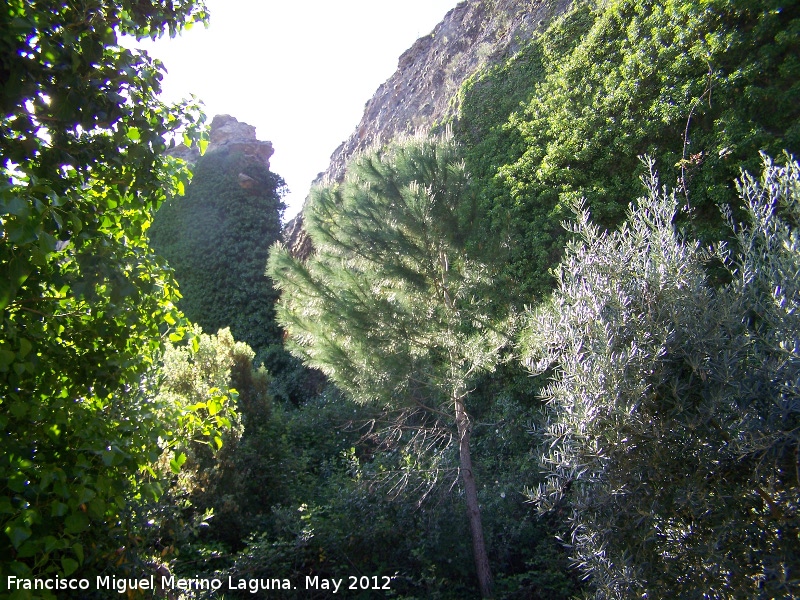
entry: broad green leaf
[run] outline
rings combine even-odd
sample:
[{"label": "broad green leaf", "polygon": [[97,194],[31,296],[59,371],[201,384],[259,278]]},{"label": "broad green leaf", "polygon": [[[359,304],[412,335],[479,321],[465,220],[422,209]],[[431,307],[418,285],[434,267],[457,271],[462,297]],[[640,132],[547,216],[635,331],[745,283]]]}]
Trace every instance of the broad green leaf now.
[{"label": "broad green leaf", "polygon": [[[25,282],[32,272],[32,267],[29,262],[28,258],[18,256],[11,259],[4,274],[0,274],[0,311],[9,305],[15,298],[20,286]],[[2,367],[2,359],[0,359],[0,370]]]},{"label": "broad green leaf", "polygon": [[72,549],[76,556],[80,564],[83,564],[84,560],[84,552],[82,544],[78,543],[72,544]]},{"label": "broad green leaf", "polygon": [[32,349],[32,345],[28,339],[24,338],[19,338],[20,349],[18,355],[20,359],[24,359]]},{"label": "broad green leaf", "polygon": [[59,539],[51,535],[49,535],[44,537],[44,550],[48,553],[52,552],[57,549],[65,547],[65,542],[63,538]]},{"label": "broad green leaf", "polygon": [[14,548],[19,548],[21,544],[31,536],[32,532],[30,528],[23,524],[17,523],[12,523],[5,528],[5,532],[11,541]]},{"label": "broad green leaf", "polygon": [[70,558],[64,557],[61,561],[63,572],[65,577],[68,577],[78,569],[79,563],[75,560]]},{"label": "broad green leaf", "polygon": [[55,251],[56,247],[56,239],[50,234],[41,230],[37,235],[39,242],[39,246],[41,251],[46,253],[50,253]]},{"label": "broad green leaf", "polygon": [[0,349],[0,372],[8,371],[9,366],[15,361],[16,357],[16,353],[10,350],[4,349]]},{"label": "broad green leaf", "polygon": [[107,466],[111,466],[113,464],[116,453],[114,450],[104,450],[102,453],[102,459],[103,463]]},{"label": "broad green leaf", "polygon": [[2,205],[4,213],[13,215],[24,218],[30,214],[31,210],[30,204],[22,198],[18,197],[14,197],[9,201]]},{"label": "broad green leaf", "polygon": [[185,453],[181,453],[170,461],[170,465],[172,472],[176,474],[179,473],[182,466],[187,460]]},{"label": "broad green leaf", "polygon": [[78,511],[80,512],[74,512],[65,519],[65,529],[66,533],[75,534],[79,533],[87,529],[89,525],[89,518],[85,513]]},{"label": "broad green leaf", "polygon": [[142,494],[146,497],[151,499],[157,501],[163,493],[161,485],[155,482],[145,482],[141,487]]},{"label": "broad green leaf", "polygon": [[18,493],[23,493],[28,483],[26,474],[17,472],[8,477],[7,484],[8,488]]}]

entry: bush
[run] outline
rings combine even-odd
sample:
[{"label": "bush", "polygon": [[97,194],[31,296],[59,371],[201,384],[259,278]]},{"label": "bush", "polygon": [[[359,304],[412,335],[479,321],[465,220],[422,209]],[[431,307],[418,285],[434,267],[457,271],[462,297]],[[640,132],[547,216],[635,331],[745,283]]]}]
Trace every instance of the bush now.
[{"label": "bush", "polygon": [[[557,269],[558,287],[549,305],[532,314],[525,341],[530,362],[539,371],[556,365],[557,378],[546,391],[549,419],[541,431],[548,481],[531,494],[542,510],[568,511],[573,534],[567,542],[576,563],[592,579],[600,598],[664,597],[697,598],[788,597],[800,592],[800,543],[798,539],[800,484],[797,467],[800,417],[800,170],[796,161],[779,168],[766,159],[760,183],[743,174],[737,186],[750,218],[750,225],[734,227],[739,249],[709,252],[677,235],[674,224],[679,197],[658,191],[654,174],[645,179],[649,194],[630,209],[628,222],[616,233],[602,233],[579,206],[577,224],[569,228],[581,241],[570,244],[563,264]],[[705,268],[717,260],[729,274],[730,283],[718,289],[709,284]]]}]

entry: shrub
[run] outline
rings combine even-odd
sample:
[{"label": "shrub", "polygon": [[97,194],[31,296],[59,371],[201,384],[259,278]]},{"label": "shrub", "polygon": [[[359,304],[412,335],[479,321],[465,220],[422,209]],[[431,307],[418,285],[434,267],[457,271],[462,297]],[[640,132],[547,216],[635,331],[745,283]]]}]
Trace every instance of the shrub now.
[{"label": "shrub", "polygon": [[[734,228],[738,249],[711,252],[678,236],[674,224],[679,198],[658,189],[654,174],[645,179],[649,194],[630,209],[628,222],[616,233],[602,233],[580,206],[577,223],[569,228],[580,240],[569,245],[565,260],[557,271],[558,287],[550,303],[533,314],[525,339],[530,364],[540,371],[555,365],[557,378],[545,392],[549,403],[547,424],[539,431],[546,449],[542,459],[548,481],[531,494],[542,510],[568,511],[573,533],[567,543],[577,564],[591,577],[600,598],[649,597],[713,598],[744,597],[788,597],[800,592],[800,542],[798,538],[800,485],[797,458],[800,418],[800,169],[795,161],[779,168],[766,159],[760,183],[745,173],[737,186],[751,222]],[[705,268],[716,259],[727,269],[731,283],[715,289],[708,281]]]}]

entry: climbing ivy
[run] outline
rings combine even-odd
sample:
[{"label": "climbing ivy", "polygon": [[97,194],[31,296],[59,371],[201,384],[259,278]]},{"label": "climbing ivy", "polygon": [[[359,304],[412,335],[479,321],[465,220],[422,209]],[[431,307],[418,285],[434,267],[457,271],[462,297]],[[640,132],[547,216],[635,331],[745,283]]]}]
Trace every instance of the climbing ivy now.
[{"label": "climbing ivy", "polygon": [[613,2],[584,2],[560,19],[511,62],[468,82],[463,91],[461,121],[456,130],[467,147],[467,162],[484,187],[482,208],[492,216],[490,235],[506,239],[508,258],[507,277],[518,284],[517,303],[545,296],[554,285],[549,271],[560,259],[567,236],[559,224],[569,215],[565,207],[583,197],[602,226],[616,226],[624,216],[626,199],[637,195],[638,156],[647,153],[656,159],[663,179],[678,186],[684,199],[678,219],[689,233],[709,241],[727,235],[717,207],[738,202],[732,183],[741,167],[756,170],[758,150],[776,154],[800,149],[800,35],[800,8],[796,2],[711,0],[700,3],[677,0],[662,2],[620,0]]}]

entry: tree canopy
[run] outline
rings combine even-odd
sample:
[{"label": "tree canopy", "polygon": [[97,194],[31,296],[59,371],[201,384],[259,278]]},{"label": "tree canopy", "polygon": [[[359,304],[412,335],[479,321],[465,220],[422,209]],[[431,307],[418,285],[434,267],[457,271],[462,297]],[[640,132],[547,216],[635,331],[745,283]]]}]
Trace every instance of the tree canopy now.
[{"label": "tree canopy", "polygon": [[662,180],[674,184],[684,198],[678,220],[691,236],[708,242],[729,235],[718,209],[727,204],[742,210],[732,183],[740,167],[757,171],[760,150],[777,157],[783,151],[800,152],[800,5],[795,1],[714,0],[709,2],[624,0],[612,2],[579,2],[506,64],[475,76],[462,88],[457,138],[464,144],[467,166],[481,184],[481,208],[491,223],[486,235],[507,240],[507,276],[520,290],[511,300],[521,305],[548,296],[554,282],[549,270],[559,262],[568,236],[559,223],[568,216],[571,204],[583,197],[600,225],[614,228],[625,218],[627,202],[638,194],[638,175],[644,173],[637,157],[644,154],[658,158]]},{"label": "tree canopy", "polygon": [[[2,449],[0,460],[0,550],[2,575],[70,574],[83,565],[101,561],[125,528],[122,517],[133,474],[160,454],[159,438],[168,441],[175,432],[174,414],[149,400],[147,392],[167,334],[179,339],[176,287],[166,264],[149,250],[145,234],[156,208],[167,197],[181,192],[190,174],[164,152],[178,134],[199,141],[203,115],[193,103],[167,107],[158,97],[163,66],[141,52],[124,49],[118,43],[119,36],[157,37],[208,18],[202,2],[141,3],[132,1],[67,3],[11,0],[0,9],[0,171],[0,310],[0,390]],[[157,494],[156,487],[144,485],[135,494]]]},{"label": "tree canopy", "polygon": [[[400,597],[568,598],[585,591],[599,598],[790,597],[798,595],[798,403],[799,166],[794,158],[759,164],[758,155],[799,152],[800,11],[796,0],[581,0],[545,27],[509,61],[477,74],[462,86],[454,139],[410,138],[375,148],[351,161],[345,181],[313,190],[305,218],[316,252],[303,263],[275,244],[282,206],[280,176],[224,149],[201,157],[191,174],[168,150],[180,139],[203,146],[203,115],[192,100],[168,107],[158,97],[165,67],[120,39],[171,35],[209,18],[202,0],[8,0],[0,13],[0,578],[90,578],[100,572],[141,579],[161,568],[190,578],[345,578],[357,572]],[[328,375],[324,390],[296,367],[300,359]],[[648,154],[675,193],[660,190]],[[17,591],[13,600],[69,594]],[[641,188],[636,175],[644,175],[646,196],[628,207]],[[299,586],[285,597],[309,597]],[[561,227],[573,209],[578,223]],[[253,597],[243,589],[225,596]]]},{"label": "tree canopy", "polygon": [[[695,242],[681,238],[673,223],[681,195],[659,191],[653,172],[646,180],[648,195],[630,208],[629,219],[617,232],[607,233],[591,222],[585,208],[578,207],[578,222],[571,227],[579,240],[571,244],[557,273],[559,283],[551,302],[532,314],[525,338],[529,361],[540,371],[557,365],[556,381],[544,392],[550,403],[541,432],[542,464],[548,479],[532,495],[543,510],[570,506],[571,553],[603,598],[658,597],[789,597],[798,590],[798,541],[800,482],[797,469],[798,425],[800,421],[800,322],[798,318],[800,259],[800,164],[790,161],[782,168],[766,160],[760,182],[745,174],[737,185],[750,219],[746,225],[733,225],[739,250],[718,249],[716,257]],[[714,257],[729,271],[731,283],[718,289],[709,283],[706,268]]]}]

